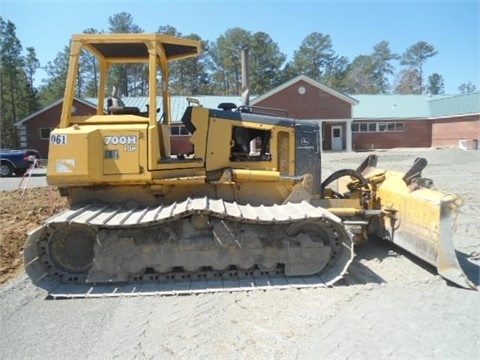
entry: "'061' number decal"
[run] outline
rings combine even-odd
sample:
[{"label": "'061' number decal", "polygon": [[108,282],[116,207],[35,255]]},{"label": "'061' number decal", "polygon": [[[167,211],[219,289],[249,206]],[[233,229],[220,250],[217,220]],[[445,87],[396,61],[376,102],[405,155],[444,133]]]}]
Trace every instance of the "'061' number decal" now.
[{"label": "'061' number decal", "polygon": [[50,137],[50,144],[53,145],[65,145],[67,144],[68,136],[69,135],[63,134],[52,134]]}]

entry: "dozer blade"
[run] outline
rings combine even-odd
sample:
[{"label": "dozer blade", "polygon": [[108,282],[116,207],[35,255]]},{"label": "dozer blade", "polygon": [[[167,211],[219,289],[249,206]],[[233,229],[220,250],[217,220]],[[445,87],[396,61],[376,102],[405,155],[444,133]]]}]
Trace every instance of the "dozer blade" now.
[{"label": "dozer blade", "polygon": [[[392,214],[389,220],[386,216],[384,223],[386,232],[383,236],[414,255],[436,267],[439,274],[444,278],[462,287],[476,289],[475,285],[468,279],[461,268],[456,255],[452,240],[452,235],[458,210],[461,204],[461,200],[453,194],[444,194],[439,191],[422,186],[431,186],[431,180],[417,176],[414,182],[407,176],[411,171],[406,174],[396,172],[386,171],[384,181],[379,185],[377,195],[383,209]],[[427,163],[417,159],[412,169],[419,165],[423,168]]]}]

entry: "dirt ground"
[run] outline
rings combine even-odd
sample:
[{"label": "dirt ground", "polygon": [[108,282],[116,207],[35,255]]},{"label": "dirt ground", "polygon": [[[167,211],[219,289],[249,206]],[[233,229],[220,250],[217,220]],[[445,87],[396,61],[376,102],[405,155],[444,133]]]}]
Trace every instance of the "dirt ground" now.
[{"label": "dirt ground", "polygon": [[25,244],[27,237],[27,233],[39,226],[48,218],[62,210],[67,208],[67,202],[65,198],[60,197],[57,190],[51,187],[45,187],[41,188],[29,188],[24,191],[21,189],[13,191],[4,191],[0,192],[0,216],[1,220],[0,233],[0,284],[2,284],[18,275],[23,269],[23,262],[21,252]]}]

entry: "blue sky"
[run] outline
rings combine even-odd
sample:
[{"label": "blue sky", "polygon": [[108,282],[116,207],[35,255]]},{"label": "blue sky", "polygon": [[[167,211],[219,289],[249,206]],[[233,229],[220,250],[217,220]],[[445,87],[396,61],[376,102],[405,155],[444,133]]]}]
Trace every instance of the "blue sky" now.
[{"label": "blue sky", "polygon": [[[375,1],[317,0],[301,1],[287,0],[199,1],[188,0],[88,1],[64,1],[56,0],[44,1],[0,0],[0,16],[14,23],[17,29],[17,36],[24,47],[33,46],[42,66],[53,60],[68,42],[71,35],[89,28],[108,31],[108,17],[120,12],[127,12],[132,15],[135,23],[147,32],[154,32],[162,25],[171,25],[184,34],[196,33],[204,40],[214,41],[230,28],[239,27],[252,32],[262,31],[268,33],[290,61],[304,38],[312,32],[318,32],[330,35],[335,52],[352,60],[358,55],[371,53],[376,44],[384,40],[389,41],[391,50],[401,54],[410,46],[419,41],[425,41],[433,45],[439,53],[427,61],[424,71],[427,76],[436,71],[444,77],[445,93],[458,93],[458,87],[461,83],[472,82],[480,92],[480,1],[463,1],[459,0]],[[46,76],[40,70],[36,78],[37,85]],[[400,70],[400,65],[395,61],[394,66]]]}]

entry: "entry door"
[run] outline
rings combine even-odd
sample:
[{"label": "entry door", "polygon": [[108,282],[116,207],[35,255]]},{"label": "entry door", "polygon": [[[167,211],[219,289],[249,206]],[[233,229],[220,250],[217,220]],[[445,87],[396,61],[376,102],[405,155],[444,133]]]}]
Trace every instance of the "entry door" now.
[{"label": "entry door", "polygon": [[332,146],[332,150],[343,150],[342,137],[343,139],[342,132],[342,126],[332,126],[331,131]]}]

